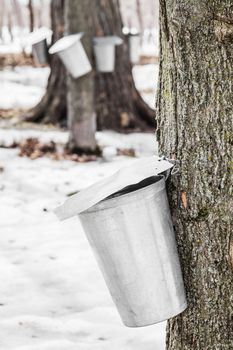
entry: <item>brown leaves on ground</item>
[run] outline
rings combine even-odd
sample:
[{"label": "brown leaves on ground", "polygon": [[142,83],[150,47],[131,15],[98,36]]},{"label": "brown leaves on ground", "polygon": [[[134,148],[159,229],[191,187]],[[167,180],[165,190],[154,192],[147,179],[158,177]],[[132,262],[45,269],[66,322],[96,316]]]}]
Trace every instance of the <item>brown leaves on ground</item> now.
[{"label": "brown leaves on ground", "polygon": [[150,56],[142,55],[140,58],[140,63],[139,63],[140,65],[153,64],[158,64],[159,62],[159,57],[155,56]]},{"label": "brown leaves on ground", "polygon": [[68,160],[78,162],[87,162],[96,160],[96,155],[89,155],[83,154],[81,155],[69,153],[65,150],[58,150],[58,148],[55,142],[53,141],[47,142],[49,143],[44,143],[40,142],[37,138],[29,138],[19,143],[19,150],[20,148],[19,156],[24,157],[28,157],[33,160],[36,159],[46,156],[54,160]]},{"label": "brown leaves on ground", "polygon": [[20,118],[18,117],[26,112],[26,110],[24,109],[0,109],[0,119],[4,120],[8,120],[14,118]]},{"label": "brown leaves on ground", "polygon": [[7,53],[5,54],[0,54],[0,67],[12,66],[13,67],[18,66],[31,65],[33,66],[34,64],[32,56],[24,53]]},{"label": "brown leaves on ground", "polygon": [[[47,143],[43,143],[37,138],[28,138],[18,143],[15,140],[11,145],[0,144],[0,148],[19,148],[19,157],[27,157],[33,160],[46,156],[54,160],[67,160],[84,163],[84,162],[95,161],[97,158],[97,156],[101,156],[102,151],[98,148],[95,154],[81,153],[83,154],[73,153],[68,150],[62,145],[56,144],[53,140]],[[126,149],[117,148],[115,153],[119,156],[136,157],[135,149],[131,148],[124,148]]]},{"label": "brown leaves on ground", "polygon": [[21,142],[20,141],[19,147],[20,149],[19,156],[25,156],[30,158],[31,159],[36,159],[41,157],[46,154],[50,155],[55,153],[56,151],[56,147],[55,143],[51,140],[48,144],[44,144],[40,142],[37,138],[29,138],[25,140]]},{"label": "brown leaves on ground", "polygon": [[133,148],[129,148],[123,149],[118,148],[117,151],[117,155],[122,156],[120,155],[131,157],[136,157],[136,154],[134,149]]}]

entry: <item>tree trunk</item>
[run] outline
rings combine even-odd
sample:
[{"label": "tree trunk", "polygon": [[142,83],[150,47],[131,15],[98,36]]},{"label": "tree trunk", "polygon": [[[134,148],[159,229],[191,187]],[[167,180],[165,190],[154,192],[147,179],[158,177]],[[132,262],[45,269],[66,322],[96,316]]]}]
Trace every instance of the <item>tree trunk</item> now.
[{"label": "tree trunk", "polygon": [[29,16],[29,25],[30,31],[31,33],[34,29],[34,17],[33,4],[33,0],[29,0],[28,4]]},{"label": "tree trunk", "polygon": [[[95,109],[98,129],[112,129],[120,131],[132,128],[138,128],[142,130],[154,127],[155,123],[155,113],[143,100],[135,86],[132,74],[132,68],[129,59],[128,46],[125,39],[125,43],[116,49],[116,68],[114,73],[96,73],[95,78]],[[26,115],[26,119],[30,121],[52,123],[65,125],[66,121],[66,101],[65,96],[66,92],[64,67],[58,57],[55,55],[51,57],[51,72],[46,93],[41,102]],[[93,0],[90,7],[96,11],[89,11],[86,18],[88,22],[85,22],[81,14],[90,2],[81,1],[78,5],[73,4],[75,10],[77,5],[80,10],[80,14],[74,13],[71,15],[77,20],[73,20],[73,26],[69,32],[84,31],[94,36],[110,35],[114,34],[122,37],[122,22],[118,0]],[[52,0],[51,10],[52,22],[52,28],[54,32],[53,42],[62,37],[63,27],[63,6],[64,0]],[[88,51],[92,50],[92,44],[91,40],[87,43],[88,34],[84,36],[85,46]]]},{"label": "tree trunk", "polygon": [[141,2],[140,0],[136,0],[136,9],[138,20],[139,26],[139,30],[142,34],[144,30],[143,12],[142,14]]},{"label": "tree trunk", "polygon": [[[116,48],[116,60],[115,71],[112,73],[96,73],[96,108],[98,129],[111,129],[121,131],[122,129],[137,128],[144,129],[155,126],[155,114],[143,100],[135,86],[132,74],[132,69],[129,58],[128,46],[125,38],[124,44]],[[93,14],[93,23],[95,30],[94,36],[113,35],[117,35],[122,37],[122,28],[123,26],[120,11],[119,0],[95,0],[96,10]]]},{"label": "tree trunk", "polygon": [[183,271],[188,303],[188,309],[180,315],[170,320],[167,327],[167,350],[232,350],[232,292],[233,242],[232,237],[233,227],[232,172],[233,140],[233,92],[232,88],[233,70],[233,5],[229,0],[216,1],[160,0],[160,16],[161,28],[160,32],[161,48],[160,74],[157,104],[157,116],[158,126],[157,133],[161,154],[180,160],[180,174],[173,176],[168,187],[171,207]]},{"label": "tree trunk", "polygon": [[[85,151],[92,152],[96,150],[95,132],[96,130],[96,116],[94,102],[94,82],[93,73],[91,72],[77,79],[72,78],[71,75],[68,75],[67,88],[68,92],[67,96],[68,116],[68,124],[70,132],[70,139],[68,144],[68,148],[73,151],[79,152]],[[82,39],[82,43],[89,58],[91,59],[92,55],[92,35],[91,12],[94,11],[92,0],[78,0],[80,1],[67,0],[65,4],[65,16],[66,30],[67,34],[73,34],[81,32],[84,32],[84,36]]]},{"label": "tree trunk", "polygon": [[[29,111],[25,117],[26,121],[41,122],[57,124],[61,126],[67,126],[66,111],[66,72],[64,67],[61,61],[57,55],[51,55],[50,58],[50,64],[51,70],[45,95],[43,97],[41,101],[33,109]],[[52,43],[56,42],[59,39],[63,36],[64,28],[64,0],[52,0],[51,5],[51,21],[53,33],[52,39]]]}]

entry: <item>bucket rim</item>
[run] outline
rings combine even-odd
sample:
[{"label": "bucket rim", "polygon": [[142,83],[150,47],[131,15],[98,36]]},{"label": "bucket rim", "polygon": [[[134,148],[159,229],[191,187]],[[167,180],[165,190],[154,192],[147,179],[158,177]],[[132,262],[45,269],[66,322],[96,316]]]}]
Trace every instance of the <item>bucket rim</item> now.
[{"label": "bucket rim", "polygon": [[84,33],[80,32],[82,33],[73,34],[65,36],[64,36],[55,42],[49,49],[49,53],[52,54],[60,53],[72,47],[78,40],[79,42],[84,34]]},{"label": "bucket rim", "polygon": [[109,196],[117,192],[130,185],[136,184],[149,177],[163,174],[167,176],[174,164],[163,157],[151,156],[135,160],[132,164],[123,167],[110,176],[106,177],[81,191],[69,198],[62,204],[55,208],[54,212],[61,221],[77,215],[80,213],[85,211]]},{"label": "bucket rim", "polygon": [[[99,211],[121,206],[133,201],[137,197],[137,201],[141,199],[138,196],[141,192],[145,195],[141,198],[142,200],[146,198],[148,199],[152,197],[161,191],[165,189],[165,179],[163,175],[156,175],[147,178],[135,184],[128,186],[106,198],[100,201],[86,210],[77,215],[84,215],[87,213],[99,212]],[[154,182],[137,189],[131,191],[127,193],[118,196],[114,196],[119,192],[123,192],[127,187],[135,187],[146,180],[150,179],[154,178]],[[154,188],[154,190],[151,189]]]},{"label": "bucket rim", "polygon": [[41,27],[37,29],[36,29],[28,34],[25,38],[24,41],[24,45],[32,45],[36,44],[40,42],[48,39],[51,38],[53,31],[45,27]]}]

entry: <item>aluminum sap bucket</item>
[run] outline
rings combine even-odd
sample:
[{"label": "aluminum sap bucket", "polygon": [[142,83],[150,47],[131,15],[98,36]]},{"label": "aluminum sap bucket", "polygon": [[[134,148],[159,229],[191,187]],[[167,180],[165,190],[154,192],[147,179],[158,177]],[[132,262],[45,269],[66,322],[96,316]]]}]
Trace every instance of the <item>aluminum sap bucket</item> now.
[{"label": "aluminum sap bucket", "polygon": [[160,322],[180,313],[187,307],[182,277],[170,213],[166,193],[164,177],[153,177],[142,181],[138,185],[133,185],[102,201],[79,215],[82,225],[99,264],[113,300],[119,312],[123,322],[126,326],[135,327],[144,326]]},{"label": "aluminum sap bucket", "polygon": [[68,199],[61,205],[55,209],[56,216],[62,220],[78,215],[91,246],[94,252],[110,292],[124,324],[131,327],[136,327],[148,325],[162,321],[181,313],[186,307],[186,301],[182,277],[165,187],[165,178],[169,173],[173,166],[169,161],[154,156],[135,161],[129,166],[81,191]]},{"label": "aluminum sap bucket", "polygon": [[92,69],[91,65],[86,53],[80,40],[82,39],[83,33],[79,33],[72,35],[66,36],[58,40],[49,50],[49,54],[58,54],[64,64],[66,68],[73,78],[77,78],[89,73]]},{"label": "aluminum sap bucket", "polygon": [[139,62],[140,58],[140,36],[139,34],[131,35],[133,34],[129,35],[129,46],[130,60],[132,64],[137,64]]},{"label": "aluminum sap bucket", "polygon": [[44,65],[48,63],[48,48],[46,39],[43,40],[38,42],[32,45],[32,51],[34,59],[37,64]]},{"label": "aluminum sap bucket", "polygon": [[94,54],[96,63],[96,67],[99,72],[106,73],[113,72],[115,68],[115,46],[123,43],[122,39],[116,36],[107,36],[105,37],[97,37],[93,39],[94,49]]},{"label": "aluminum sap bucket", "polygon": [[42,65],[47,64],[48,62],[48,49],[47,40],[51,40],[52,31],[47,28],[43,27],[40,28],[28,34],[24,40],[24,45],[31,45],[32,47],[32,53],[36,63]]}]

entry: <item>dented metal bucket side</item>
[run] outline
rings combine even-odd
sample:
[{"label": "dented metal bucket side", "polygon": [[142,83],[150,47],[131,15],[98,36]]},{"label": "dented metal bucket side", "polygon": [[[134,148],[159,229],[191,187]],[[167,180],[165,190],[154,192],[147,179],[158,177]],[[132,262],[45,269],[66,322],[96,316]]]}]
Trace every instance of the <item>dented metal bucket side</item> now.
[{"label": "dented metal bucket side", "polygon": [[153,184],[150,179],[149,185],[138,190],[131,186],[123,192],[101,202],[79,215],[82,224],[90,244],[92,247],[113,299],[117,307],[123,322],[126,326],[135,327],[144,326],[163,321],[180,313],[186,308],[186,301],[182,277],[173,229],[165,187],[165,179],[156,177]]}]

